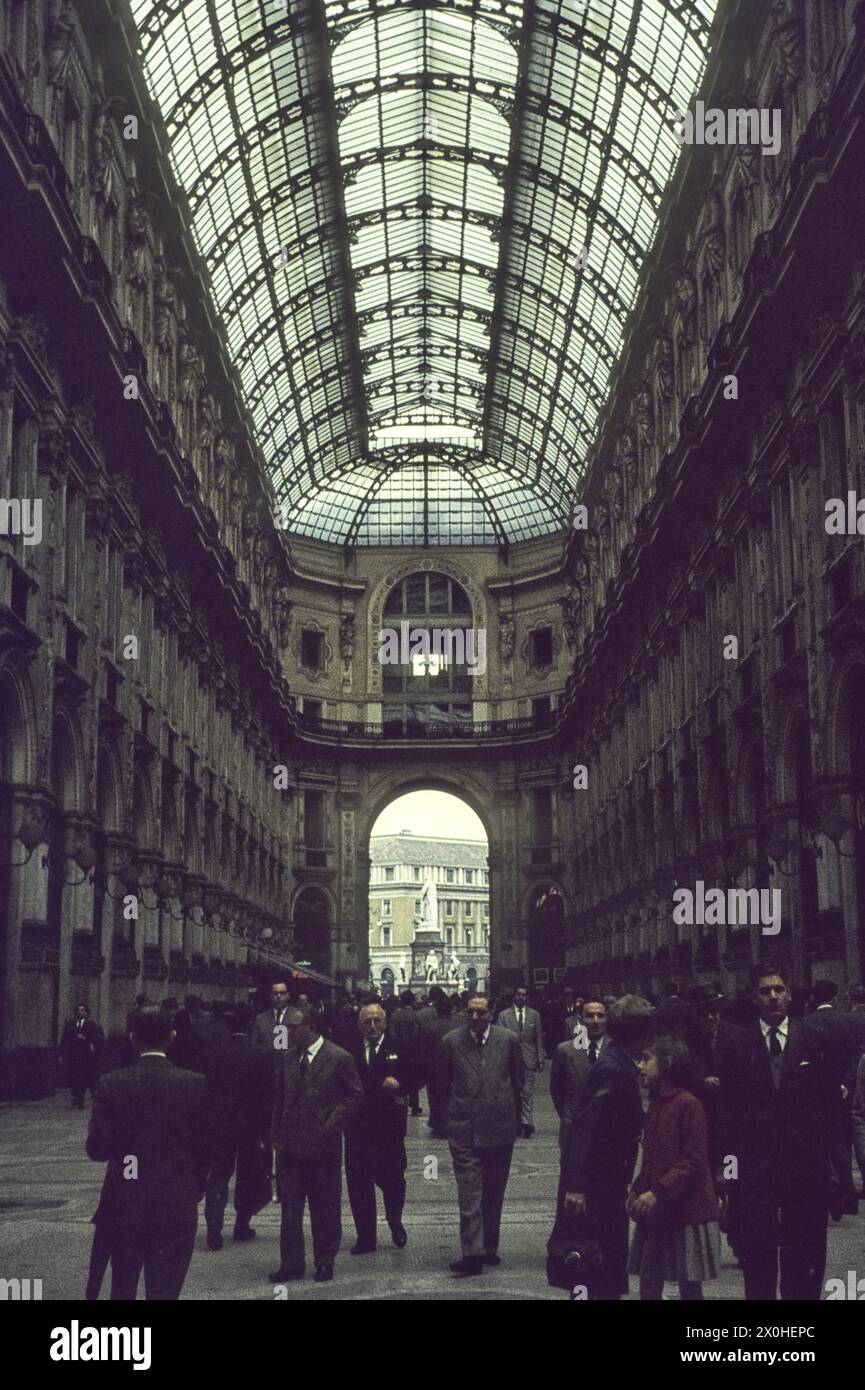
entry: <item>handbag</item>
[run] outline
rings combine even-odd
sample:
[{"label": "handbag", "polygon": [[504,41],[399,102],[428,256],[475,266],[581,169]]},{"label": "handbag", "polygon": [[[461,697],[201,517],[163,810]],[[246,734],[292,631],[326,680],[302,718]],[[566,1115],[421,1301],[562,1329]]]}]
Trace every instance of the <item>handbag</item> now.
[{"label": "handbag", "polygon": [[547,1243],[547,1278],[550,1286],[570,1291],[579,1283],[586,1283],[600,1270],[602,1262],[602,1248],[589,1232],[585,1215],[573,1213],[562,1208],[557,1213],[553,1228]]}]

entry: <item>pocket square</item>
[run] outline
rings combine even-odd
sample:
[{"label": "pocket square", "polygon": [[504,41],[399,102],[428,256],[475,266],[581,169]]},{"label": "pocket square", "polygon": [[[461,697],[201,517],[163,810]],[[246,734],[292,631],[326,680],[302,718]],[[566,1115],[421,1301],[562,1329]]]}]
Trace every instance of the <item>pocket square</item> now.
[{"label": "pocket square", "polygon": [[810,1066],[810,1062],[807,1060],[802,1060],[799,1064],[800,1067],[806,1067]]}]

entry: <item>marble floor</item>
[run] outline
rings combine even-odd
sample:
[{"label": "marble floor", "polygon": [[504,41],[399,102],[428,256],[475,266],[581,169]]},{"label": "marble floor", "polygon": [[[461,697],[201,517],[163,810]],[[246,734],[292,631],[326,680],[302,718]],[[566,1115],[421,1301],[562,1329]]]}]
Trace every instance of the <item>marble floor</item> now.
[{"label": "marble floor", "polygon": [[[460,1254],[455,1186],[446,1142],[429,1139],[425,1117],[409,1119],[406,1225],[409,1241],[403,1252],[392,1247],[382,1214],[377,1253],[351,1258],[354,1230],[344,1191],[343,1246],[332,1283],[322,1287],[308,1280],[288,1286],[290,1299],[440,1301],[565,1299],[564,1293],[548,1288],[544,1272],[545,1244],[550,1229],[557,1177],[557,1123],[545,1088],[548,1071],[539,1083],[536,1105],[536,1133],[532,1139],[517,1141],[504,1210],[500,1267],[466,1280],[451,1276],[447,1264]],[[3,1229],[0,1277],[41,1278],[44,1300],[82,1299],[92,1231],[89,1221],[98,1200],[104,1166],[87,1160],[84,1150],[88,1113],[70,1109],[67,1092],[40,1102],[0,1105],[0,1217]],[[271,1300],[274,1295],[266,1274],[278,1265],[278,1206],[274,1204],[256,1217],[257,1240],[234,1245],[229,1236],[221,1253],[207,1251],[202,1216],[195,1253],[183,1293],[184,1300]],[[865,1214],[830,1225],[827,1276],[847,1280],[848,1270],[865,1271]],[[706,1297],[725,1300],[741,1298],[741,1276],[727,1248],[720,1280],[706,1286]],[[674,1286],[667,1286],[667,1297],[676,1297]]]}]

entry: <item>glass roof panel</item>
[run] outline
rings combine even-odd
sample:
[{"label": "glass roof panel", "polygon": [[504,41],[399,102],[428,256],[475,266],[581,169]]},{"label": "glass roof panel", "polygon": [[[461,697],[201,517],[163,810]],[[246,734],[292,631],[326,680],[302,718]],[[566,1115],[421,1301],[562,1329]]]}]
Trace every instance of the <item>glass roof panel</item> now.
[{"label": "glass roof panel", "polygon": [[548,533],[567,524],[654,236],[661,202],[680,150],[671,132],[674,111],[693,101],[706,63],[715,0],[382,0],[131,0],[144,74],[164,120],[173,168],[191,208],[191,224],[273,486],[296,531],[347,544],[500,543]]}]

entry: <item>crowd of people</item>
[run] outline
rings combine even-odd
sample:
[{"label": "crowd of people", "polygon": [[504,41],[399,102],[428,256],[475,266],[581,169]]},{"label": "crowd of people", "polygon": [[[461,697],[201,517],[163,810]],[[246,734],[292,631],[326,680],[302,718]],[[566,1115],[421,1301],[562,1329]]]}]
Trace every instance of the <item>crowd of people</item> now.
[{"label": "crowd of people", "polygon": [[857,1212],[852,1153],[865,1182],[865,989],[851,989],[849,1010],[838,1009],[834,983],[818,981],[807,996],[793,991],[782,968],[767,964],[755,971],[750,990],[728,1001],[713,987],[667,988],[662,999],[600,997],[570,989],[533,1007],[523,986],[499,997],[449,993],[435,984],[422,999],[355,993],[316,1002],[284,980],[272,981],[268,1007],[186,999],[182,1008],[139,999],[125,1040],[106,1040],[82,1004],[65,1028],[63,1045],[73,1106],[94,1092],[86,1153],[108,1165],[97,1211],[86,1297],[97,1299],[110,1264],[112,1299],[134,1299],[142,1271],[147,1299],[178,1298],[192,1257],[202,1196],[209,1251],[222,1251],[229,1187],[234,1176],[234,1242],[254,1240],[253,1218],[273,1199],[281,1205],[280,1261],[269,1280],[283,1287],[306,1276],[304,1212],[309,1209],[315,1282],[330,1282],[340,1246],[343,1163],[355,1233],[353,1257],[374,1253],[378,1243],[377,1188],[393,1247],[404,1249],[408,1115],[421,1115],[421,1090],[426,1087],[429,1137],[448,1140],[456,1185],[461,1253],[450,1267],[456,1277],[471,1277],[499,1264],[500,1223],[515,1142],[532,1139],[535,1084],[549,1060],[549,1091],[559,1119],[560,1171],[547,1259],[548,1279],[574,1298],[614,1300],[628,1293],[628,1273],[638,1276],[641,1299],[661,1299],[665,1281],[677,1282],[681,1299],[701,1299],[704,1284],[719,1277],[721,1230],[740,1263],[746,1299],[820,1299],[825,1271],[827,1222]]}]

